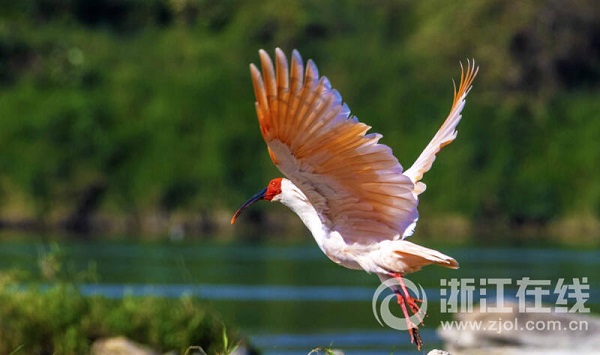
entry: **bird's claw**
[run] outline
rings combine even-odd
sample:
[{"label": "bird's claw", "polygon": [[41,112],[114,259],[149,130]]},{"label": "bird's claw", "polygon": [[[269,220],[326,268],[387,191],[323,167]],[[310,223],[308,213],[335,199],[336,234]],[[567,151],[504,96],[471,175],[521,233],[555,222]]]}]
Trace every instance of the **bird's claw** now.
[{"label": "bird's claw", "polygon": [[417,327],[416,326],[413,328],[409,328],[409,332],[411,339],[411,343],[414,343],[417,347],[418,351],[420,351],[422,346],[423,346],[423,342],[421,338]]},{"label": "bird's claw", "polygon": [[420,307],[417,305],[417,301],[418,302],[422,303],[422,300],[413,298],[409,296],[407,297],[406,298],[406,302],[408,305],[413,314],[419,319],[419,323],[424,326],[423,319],[423,318],[427,315],[422,312]]},{"label": "bird's claw", "polygon": [[409,311],[408,313],[407,305],[413,315],[417,317],[421,325],[424,325],[423,318],[426,316],[417,303],[422,303],[423,300],[411,297],[403,282],[401,275],[394,275],[399,282],[401,287],[395,290],[397,301],[401,308],[404,314],[411,341],[416,345],[418,350],[421,350],[423,343],[418,330],[418,326],[411,321]]}]

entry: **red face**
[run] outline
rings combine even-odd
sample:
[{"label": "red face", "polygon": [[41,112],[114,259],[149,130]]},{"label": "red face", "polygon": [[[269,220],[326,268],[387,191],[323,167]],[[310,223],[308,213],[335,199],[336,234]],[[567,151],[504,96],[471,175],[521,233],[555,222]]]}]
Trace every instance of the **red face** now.
[{"label": "red face", "polygon": [[281,193],[281,186],[282,178],[276,178],[272,180],[271,180],[267,187],[264,197],[264,200],[270,201],[276,196]]},{"label": "red face", "polygon": [[271,180],[267,187],[258,193],[248,200],[245,204],[240,207],[234,215],[231,220],[231,224],[233,224],[241,212],[249,206],[256,202],[260,200],[265,200],[270,201],[276,196],[282,192],[281,188],[282,178],[276,178]]}]

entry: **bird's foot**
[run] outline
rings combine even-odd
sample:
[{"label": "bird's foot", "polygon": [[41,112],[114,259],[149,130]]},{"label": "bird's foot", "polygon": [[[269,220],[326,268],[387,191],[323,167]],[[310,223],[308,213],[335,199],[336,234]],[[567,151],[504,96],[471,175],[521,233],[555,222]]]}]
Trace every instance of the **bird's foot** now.
[{"label": "bird's foot", "polygon": [[[399,305],[402,302],[406,304],[410,309],[412,313],[416,316],[420,324],[424,326],[423,319],[426,315],[422,312],[421,308],[417,303],[417,302],[422,304],[423,300],[416,298],[412,297],[408,291],[405,285],[401,274],[394,274],[394,276],[400,285],[400,289],[396,293]],[[401,307],[406,308],[406,306],[401,305]],[[408,313],[406,311],[405,315]]]},{"label": "bird's foot", "polygon": [[[409,313],[406,305],[408,301],[405,296],[398,292],[396,293],[398,302],[400,306],[405,317],[406,322],[410,337],[412,343],[416,344],[418,350],[420,351],[422,346],[423,346],[423,342],[421,338],[418,330],[418,326],[411,321]],[[412,307],[409,306],[414,315],[416,315],[419,320],[421,324],[423,324],[422,319],[418,312],[413,311]]]},{"label": "bird's foot", "polygon": [[398,303],[400,306],[404,315],[407,326],[412,343],[416,344],[418,351],[423,346],[423,342],[418,331],[418,326],[412,322],[408,309],[410,309],[413,315],[418,319],[420,324],[423,325],[423,317],[426,316],[421,310],[418,304],[424,302],[420,299],[415,298],[410,295],[404,283],[401,275],[397,274],[394,276],[400,284],[400,288],[396,289],[395,291]]},{"label": "bird's foot", "polygon": [[420,324],[424,326],[423,318],[427,315],[422,312],[420,307],[421,306],[417,305],[417,302],[421,303],[424,302],[420,299],[418,299],[408,296],[405,300],[407,304],[412,312],[418,319]]},{"label": "bird's foot", "polygon": [[411,339],[411,343],[412,343],[416,344],[418,352],[419,351],[420,351],[423,345],[423,342],[421,338],[419,333],[418,328],[414,327],[416,328],[411,328],[410,327],[409,332]]}]

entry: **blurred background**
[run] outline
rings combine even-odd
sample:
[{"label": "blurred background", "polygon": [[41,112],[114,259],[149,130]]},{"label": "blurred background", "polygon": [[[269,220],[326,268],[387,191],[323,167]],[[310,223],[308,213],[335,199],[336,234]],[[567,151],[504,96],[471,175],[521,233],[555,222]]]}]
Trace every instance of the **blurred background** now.
[{"label": "blurred background", "polygon": [[[228,221],[237,207],[279,173],[270,161],[258,128],[248,64],[258,62],[258,49],[298,49],[305,59],[313,59],[359,119],[381,134],[405,168],[410,166],[446,117],[452,101],[452,80],[460,80],[460,64],[473,57],[481,68],[464,110],[457,141],[443,151],[426,178],[427,192],[421,195],[420,220],[413,241],[441,249],[461,261],[463,268],[454,273],[434,268],[414,276],[427,287],[438,288],[440,277],[462,277],[477,269],[481,277],[530,275],[549,278],[597,276],[599,261],[595,252],[600,240],[600,3],[592,0],[502,1],[319,1],[159,0],[145,1],[24,0],[0,2],[0,268],[26,270],[37,280],[73,279],[79,271],[93,267],[96,285],[178,285],[174,293],[197,292],[184,285],[204,285],[198,295],[213,300],[218,311],[265,349],[298,345],[303,349],[329,344],[336,337],[304,338],[298,334],[337,334],[352,340],[366,328],[377,329],[368,302],[378,280],[371,276],[344,270],[326,261],[297,217],[279,204],[256,204],[232,228]],[[389,348],[407,339],[392,332]],[[363,315],[348,315],[344,304],[364,311]],[[343,299],[327,298],[327,287],[343,287],[329,290]],[[372,339],[388,344],[379,329]],[[434,331],[424,337],[436,342]]]}]

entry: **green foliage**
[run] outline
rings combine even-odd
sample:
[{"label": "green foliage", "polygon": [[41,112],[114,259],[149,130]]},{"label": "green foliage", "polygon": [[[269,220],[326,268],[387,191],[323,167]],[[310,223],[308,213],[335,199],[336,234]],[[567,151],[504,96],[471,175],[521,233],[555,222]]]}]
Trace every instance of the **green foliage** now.
[{"label": "green foliage", "polygon": [[126,296],[121,300],[109,299],[98,296],[84,297],[73,283],[61,282],[49,287],[33,286],[18,286],[8,274],[1,274],[0,282],[0,353],[54,354],[75,354],[88,353],[90,345],[97,339],[114,336],[124,336],[162,352],[173,350],[183,354],[189,346],[200,346],[208,353],[226,353],[232,349],[231,339],[237,339],[231,332],[227,332],[225,327],[208,306],[197,300],[187,297],[179,299],[166,299],[155,297],[142,297]]},{"label": "green foliage", "polygon": [[425,181],[429,187],[421,207],[422,217],[452,212],[485,224],[494,219],[514,223],[544,223],[578,213],[598,216],[600,208],[597,138],[600,134],[600,120],[593,119],[599,110],[600,54],[597,41],[600,18],[600,5],[593,1],[579,0],[567,8],[555,2],[511,2],[492,0],[470,2],[348,1],[259,2],[195,0],[63,2],[27,0],[0,5],[0,186],[5,210],[24,208],[13,201],[25,201],[25,213],[44,220],[57,211],[69,214],[85,209],[87,192],[98,190],[90,210],[137,215],[149,212],[198,211],[213,218],[218,210],[230,210],[278,173],[268,159],[256,122],[247,64],[257,61],[257,49],[298,48],[305,57],[314,59],[358,117],[386,135],[382,142],[391,146],[404,166],[409,166],[446,116],[451,97],[451,78],[458,79],[458,62],[474,57],[481,67],[459,128],[459,140],[443,152]]}]

